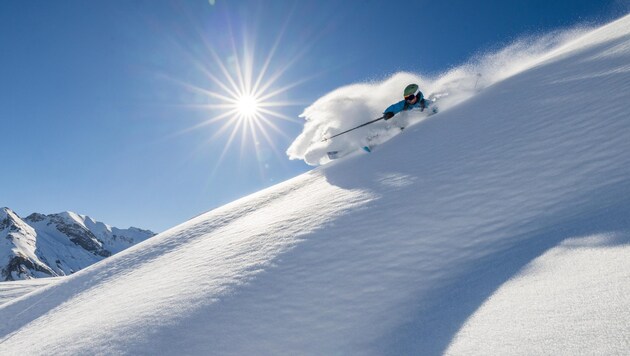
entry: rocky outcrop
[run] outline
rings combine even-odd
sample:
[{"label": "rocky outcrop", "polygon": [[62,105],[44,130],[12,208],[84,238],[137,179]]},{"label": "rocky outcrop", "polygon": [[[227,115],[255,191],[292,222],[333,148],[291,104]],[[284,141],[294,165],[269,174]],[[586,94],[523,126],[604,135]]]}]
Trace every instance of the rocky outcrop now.
[{"label": "rocky outcrop", "polygon": [[69,237],[70,241],[80,246],[84,249],[97,255],[105,257],[109,257],[112,253],[103,248],[103,242],[98,240],[98,238],[86,227],[70,221],[61,214],[55,214],[48,216],[51,222],[59,232]]},{"label": "rocky outcrop", "polygon": [[17,280],[28,279],[36,277],[33,272],[40,272],[42,277],[47,277],[58,276],[55,272],[44,264],[40,263],[36,263],[27,257],[19,253],[10,259],[8,264],[0,272],[1,277],[3,281]]}]

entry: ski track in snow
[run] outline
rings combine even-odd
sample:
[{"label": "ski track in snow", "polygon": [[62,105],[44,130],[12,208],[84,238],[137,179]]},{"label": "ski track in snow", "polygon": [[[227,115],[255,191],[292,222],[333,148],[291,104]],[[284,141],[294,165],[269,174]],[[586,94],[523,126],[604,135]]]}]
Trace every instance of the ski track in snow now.
[{"label": "ski track in snow", "polygon": [[378,147],[373,154],[347,157],[198,217],[45,288],[0,306],[0,355],[35,354],[300,354],[421,355],[514,354],[618,354],[630,349],[630,311],[627,296],[630,279],[630,154],[630,16],[585,34],[508,77]]}]

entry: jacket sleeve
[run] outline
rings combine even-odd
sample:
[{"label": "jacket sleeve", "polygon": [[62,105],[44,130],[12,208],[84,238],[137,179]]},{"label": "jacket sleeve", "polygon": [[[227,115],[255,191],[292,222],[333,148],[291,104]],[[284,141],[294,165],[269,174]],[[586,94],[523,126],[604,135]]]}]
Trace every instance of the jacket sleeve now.
[{"label": "jacket sleeve", "polygon": [[404,100],[397,103],[391,105],[386,109],[385,109],[383,113],[390,112],[396,114],[404,110],[405,105],[405,101]]}]

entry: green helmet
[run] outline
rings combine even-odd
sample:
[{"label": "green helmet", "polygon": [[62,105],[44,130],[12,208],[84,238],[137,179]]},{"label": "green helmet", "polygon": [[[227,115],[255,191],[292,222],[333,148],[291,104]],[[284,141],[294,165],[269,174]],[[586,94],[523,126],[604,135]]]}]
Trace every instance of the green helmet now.
[{"label": "green helmet", "polygon": [[409,84],[404,90],[404,95],[402,96],[406,97],[413,94],[415,95],[417,93],[418,89],[419,88],[417,84]]}]

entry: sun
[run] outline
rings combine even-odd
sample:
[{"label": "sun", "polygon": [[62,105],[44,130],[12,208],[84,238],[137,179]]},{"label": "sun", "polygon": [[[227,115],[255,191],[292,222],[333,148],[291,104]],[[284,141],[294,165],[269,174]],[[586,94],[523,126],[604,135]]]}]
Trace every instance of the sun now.
[{"label": "sun", "polygon": [[237,99],[236,106],[237,111],[238,109],[238,114],[242,117],[248,119],[256,118],[260,114],[259,109],[259,99],[251,94],[244,94]]}]

